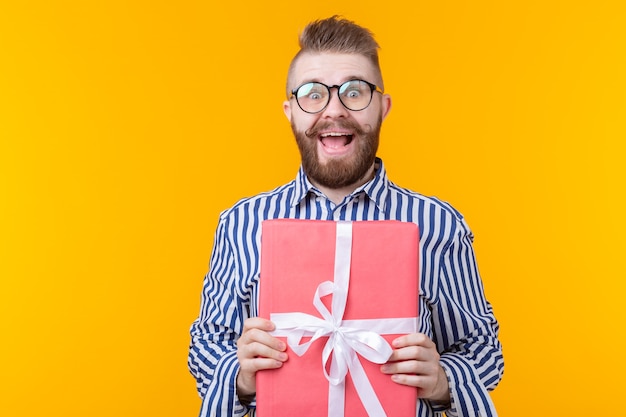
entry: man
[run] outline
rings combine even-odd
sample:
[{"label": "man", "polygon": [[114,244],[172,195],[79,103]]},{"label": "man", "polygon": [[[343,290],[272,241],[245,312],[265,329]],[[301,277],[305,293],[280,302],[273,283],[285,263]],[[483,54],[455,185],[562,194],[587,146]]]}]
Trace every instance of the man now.
[{"label": "man", "polygon": [[302,165],[294,181],[272,191],[242,200],[220,216],[208,273],[205,278],[200,315],[191,327],[192,342],[188,362],[203,400],[201,416],[241,416],[255,413],[256,372],[280,367],[288,359],[285,343],[270,335],[275,324],[257,316],[261,221],[266,219],[285,218],[329,220],[399,220],[417,223],[420,232],[419,332],[394,339],[392,357],[380,369],[396,383],[415,387],[418,392],[417,416],[433,416],[444,411],[450,416],[496,416],[488,391],[496,387],[502,376],[503,360],[497,324],[490,305],[485,299],[472,248],[473,237],[462,216],[448,204],[401,188],[389,181],[382,160],[376,157],[381,125],[391,107],[391,97],[385,93],[377,55],[378,45],[369,31],[345,19],[332,17],[308,24],[299,38],[301,49],[292,61],[287,80],[287,99],[283,105],[301,153]]}]

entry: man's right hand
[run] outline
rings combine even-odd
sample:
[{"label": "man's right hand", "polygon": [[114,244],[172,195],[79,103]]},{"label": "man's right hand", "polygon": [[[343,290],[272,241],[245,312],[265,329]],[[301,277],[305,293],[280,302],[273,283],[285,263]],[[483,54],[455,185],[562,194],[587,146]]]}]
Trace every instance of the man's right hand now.
[{"label": "man's right hand", "polygon": [[256,382],[255,375],[258,370],[280,368],[288,358],[286,351],[286,344],[279,339],[272,336],[268,333],[275,329],[275,325],[270,321],[266,319],[256,317],[245,320],[242,334],[237,343],[237,355],[240,366],[239,373],[237,377],[237,393],[240,398],[254,395],[256,392]]}]

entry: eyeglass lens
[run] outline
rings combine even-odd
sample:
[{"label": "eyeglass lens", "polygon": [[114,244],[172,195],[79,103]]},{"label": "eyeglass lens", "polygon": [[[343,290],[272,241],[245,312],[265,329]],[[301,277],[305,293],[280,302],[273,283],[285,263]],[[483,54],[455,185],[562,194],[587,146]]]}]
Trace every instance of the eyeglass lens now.
[{"label": "eyeglass lens", "polygon": [[314,113],[322,111],[328,104],[330,100],[330,88],[334,87],[338,88],[338,95],[341,102],[344,106],[350,110],[357,111],[365,109],[370,104],[373,93],[373,88],[367,82],[360,80],[352,80],[346,82],[339,86],[334,86],[330,87],[318,82],[311,82],[301,85],[295,92],[296,99],[299,105],[305,112]]}]

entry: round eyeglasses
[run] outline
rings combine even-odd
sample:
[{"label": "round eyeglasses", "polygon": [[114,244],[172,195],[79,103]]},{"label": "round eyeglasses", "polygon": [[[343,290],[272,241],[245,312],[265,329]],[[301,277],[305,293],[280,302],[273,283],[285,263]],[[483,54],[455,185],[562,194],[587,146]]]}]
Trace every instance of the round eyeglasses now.
[{"label": "round eyeglasses", "polygon": [[321,112],[328,106],[331,96],[330,90],[337,87],[338,93],[338,98],[345,108],[354,111],[361,111],[368,107],[375,91],[383,94],[383,91],[376,85],[363,80],[351,80],[339,85],[328,86],[319,82],[307,82],[292,90],[290,98],[295,97],[299,106],[304,112],[313,114]]}]

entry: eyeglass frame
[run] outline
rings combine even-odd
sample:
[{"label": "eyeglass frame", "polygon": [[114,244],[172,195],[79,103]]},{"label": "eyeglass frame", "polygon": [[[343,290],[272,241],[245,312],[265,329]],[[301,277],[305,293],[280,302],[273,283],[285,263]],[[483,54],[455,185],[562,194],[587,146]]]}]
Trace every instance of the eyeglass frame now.
[{"label": "eyeglass frame", "polygon": [[[336,88],[337,90],[337,96],[342,105],[348,110],[353,111],[362,111],[370,106],[373,96],[374,91],[384,94],[383,90],[375,84],[369,82],[361,79],[352,79],[346,81],[340,85],[334,85],[330,86],[318,81],[308,81],[293,89],[289,98],[295,98],[298,105],[303,112],[310,114],[316,114],[325,110],[330,103],[332,96],[331,89]],[[355,81],[366,83],[370,88],[370,98],[367,105],[360,109],[355,110],[348,107],[346,105],[341,98],[341,95],[339,94],[340,88],[346,84]],[[308,84],[319,84],[325,87],[328,91],[328,98],[326,103],[320,110],[312,112],[306,110],[300,105],[297,94],[298,90]]]}]

